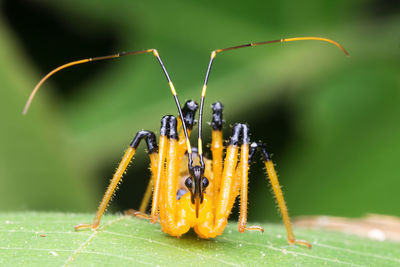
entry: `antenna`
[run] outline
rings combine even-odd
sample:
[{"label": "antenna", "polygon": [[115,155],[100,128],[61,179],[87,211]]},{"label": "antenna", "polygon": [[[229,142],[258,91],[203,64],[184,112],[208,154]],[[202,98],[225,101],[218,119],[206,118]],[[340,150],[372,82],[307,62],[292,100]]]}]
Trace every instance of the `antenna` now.
[{"label": "antenna", "polygon": [[188,164],[190,170],[192,167],[192,151],[188,134],[186,125],[184,121],[182,111],[178,97],[176,91],[167,71],[156,49],[149,49],[145,50],[136,51],[128,52],[123,52],[115,54],[104,56],[97,57],[78,60],[67,63],[56,68],[51,71],[40,80],[31,93],[27,101],[22,114],[25,116],[33,100],[39,89],[43,84],[47,80],[53,75],[58,72],[69,67],[90,62],[112,59],[119,58],[123,56],[134,55],[148,53],[152,53],[157,59],[164,73],[169,84],[170,89],[175,101],[178,111],[180,117],[182,122],[182,127],[184,132],[187,145],[188,156],[189,158]]},{"label": "antenna", "polygon": [[250,43],[231,47],[220,49],[214,50],[211,54],[211,58],[208,66],[204,83],[202,90],[200,107],[199,114],[199,121],[198,144],[198,152],[200,159],[201,166],[204,168],[204,162],[202,152],[202,127],[203,109],[205,97],[206,93],[207,85],[212,64],[217,53],[232,50],[243,48],[269,44],[273,43],[288,42],[294,41],[311,40],[316,40],[331,43],[333,44],[343,51],[346,56],[349,56],[348,52],[337,42],[330,39],[319,37],[297,37],[293,38],[288,38],[277,40],[268,41],[255,43]]}]

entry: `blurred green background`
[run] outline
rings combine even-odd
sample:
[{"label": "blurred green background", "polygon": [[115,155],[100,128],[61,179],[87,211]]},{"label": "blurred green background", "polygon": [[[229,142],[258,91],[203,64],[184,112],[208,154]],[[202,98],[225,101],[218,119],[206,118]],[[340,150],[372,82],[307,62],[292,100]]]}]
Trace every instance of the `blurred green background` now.
[{"label": "blurred green background", "polygon": [[[50,79],[39,92],[27,116],[22,116],[21,112],[30,92],[42,76],[55,67],[73,60],[124,51],[157,48],[170,74],[182,102],[188,99],[199,100],[202,85],[211,50],[246,43],[300,36],[324,36],[340,42],[352,55],[348,58],[331,44],[313,41],[279,44],[239,50],[218,55],[210,77],[205,109],[205,121],[210,121],[210,105],[219,99],[225,106],[225,139],[230,135],[230,125],[243,121],[250,125],[253,140],[266,142],[276,164],[292,216],[322,214],[356,217],[368,213],[400,215],[400,74],[400,2],[371,0],[305,1],[182,1],[98,1],[2,0],[1,5],[0,30],[0,115],[1,121],[0,144],[0,210],[28,210],[94,212],[124,150],[138,130],[146,129],[158,132],[160,118],[166,114],[176,114],[176,108],[156,59],[150,54],[84,65],[66,70]],[[112,204],[112,212],[138,207],[149,176],[147,156],[142,145]],[[249,219],[263,221],[280,219],[261,165],[258,159],[252,167],[250,179]],[[204,142],[209,142],[210,130],[206,127]]]}]

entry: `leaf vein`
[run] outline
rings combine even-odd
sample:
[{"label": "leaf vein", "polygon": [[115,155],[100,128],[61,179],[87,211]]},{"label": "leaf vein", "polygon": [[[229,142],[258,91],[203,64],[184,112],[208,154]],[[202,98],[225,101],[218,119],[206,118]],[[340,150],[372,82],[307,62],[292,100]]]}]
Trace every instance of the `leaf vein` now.
[{"label": "leaf vein", "polygon": [[64,265],[65,266],[67,266],[74,261],[79,254],[89,245],[92,240],[102,232],[104,231],[104,229],[110,226],[115,223],[127,218],[127,216],[121,216],[109,222],[99,229],[95,230],[94,231],[85,242],[82,243],[73,253],[67,260]]}]

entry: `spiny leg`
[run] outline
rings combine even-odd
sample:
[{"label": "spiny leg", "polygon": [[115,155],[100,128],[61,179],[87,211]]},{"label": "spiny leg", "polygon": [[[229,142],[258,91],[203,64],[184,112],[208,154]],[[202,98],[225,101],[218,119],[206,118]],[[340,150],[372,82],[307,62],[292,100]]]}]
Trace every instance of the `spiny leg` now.
[{"label": "spiny leg", "polygon": [[172,116],[168,116],[168,124],[169,124],[167,136],[167,151],[165,155],[165,167],[162,171],[164,174],[162,181],[160,181],[160,187],[161,189],[159,201],[160,217],[160,221],[163,231],[173,236],[180,236],[188,231],[191,226],[188,221],[188,207],[184,207],[179,204],[177,198],[177,188],[179,176],[179,171],[181,163],[179,160],[179,139],[177,129],[177,119]]},{"label": "spiny leg", "polygon": [[221,235],[225,228],[227,223],[227,220],[229,216],[237,195],[237,191],[235,194],[235,184],[236,174],[235,170],[237,165],[238,157],[238,150],[239,150],[237,145],[228,145],[224,162],[224,166],[220,186],[220,190],[217,196],[217,201],[212,203],[214,207],[215,213],[213,211],[207,218],[203,223],[196,225],[195,230],[198,235],[203,238],[212,238],[216,236]]},{"label": "spiny leg", "polygon": [[221,227],[222,232],[226,224],[229,215],[236,198],[237,194],[233,193],[235,191],[234,189],[236,174],[236,170],[238,158],[238,154],[239,150],[238,143],[230,141],[226,151],[226,155],[224,161],[221,183],[220,184],[220,190],[216,204],[215,202],[216,208],[215,219],[215,223],[214,227],[219,228]]},{"label": "spiny leg", "polygon": [[160,135],[159,144],[159,151],[157,161],[157,170],[154,182],[153,195],[151,213],[151,223],[156,223],[158,219],[158,213],[160,210],[160,216],[163,216],[162,209],[159,209],[159,203],[163,203],[160,200],[162,192],[161,191],[161,181],[164,175],[165,156],[166,158],[167,146],[168,142],[167,137],[169,126],[169,116],[164,116],[161,121]]},{"label": "spiny leg", "polygon": [[181,167],[177,164],[178,154],[178,144],[177,121],[175,117],[171,116],[169,118],[169,130],[167,135],[168,141],[166,157],[165,161],[165,174],[164,178],[162,182],[162,203],[159,204],[163,206],[163,212],[165,213],[164,217],[161,222],[164,231],[166,231],[165,228],[167,226],[174,223],[176,215],[177,205],[176,195],[177,189],[179,167]]},{"label": "spiny leg", "polygon": [[151,153],[150,156],[150,164],[151,176],[149,181],[144,195],[140,205],[139,211],[141,214],[145,214],[147,208],[150,201],[154,185],[155,176],[157,173],[157,159],[158,153]]},{"label": "spiny leg", "polygon": [[146,188],[146,190],[141,202],[139,209],[140,214],[141,213],[145,213],[150,201],[153,188],[154,184],[154,179],[153,173],[150,179]]},{"label": "spiny leg", "polygon": [[248,163],[249,155],[249,144],[250,142],[248,125],[244,124],[235,124],[230,142],[230,144],[241,144],[240,155],[240,162],[237,168],[237,175],[240,180],[240,212],[238,226],[238,230],[242,233],[246,230],[256,230],[264,232],[263,228],[259,226],[246,226],[247,222],[247,215],[248,193],[248,181],[249,161]]},{"label": "spiny leg", "polygon": [[293,232],[287,207],[284,198],[273,163],[269,155],[266,150],[265,145],[261,143],[256,143],[254,142],[251,144],[249,162],[251,162],[255,152],[258,147],[263,157],[264,162],[271,185],[277,202],[281,213],[282,219],[285,225],[287,232],[287,238],[290,245],[297,244],[304,245],[310,248],[313,246],[309,242],[302,240],[296,240]]},{"label": "spiny leg", "polygon": [[196,232],[203,238],[212,238],[221,234],[226,226],[228,218],[239,191],[240,183],[238,176],[237,168],[239,148],[239,141],[241,129],[241,125],[234,125],[232,136],[226,150],[221,180],[219,186],[221,191],[212,193],[217,194],[216,200],[213,204],[215,212],[213,216],[209,216],[205,222],[195,227]]},{"label": "spiny leg", "polygon": [[146,139],[147,146],[151,161],[153,161],[154,165],[154,155],[157,154],[158,149],[156,141],[155,134],[151,132],[147,131],[139,131],[126,151],[117,169],[114,174],[99,206],[96,214],[92,224],[80,224],[75,226],[75,230],[87,228],[97,229],[99,225],[101,218],[105,211],[124,173],[132,159],[141,140]]},{"label": "spiny leg", "polygon": [[212,160],[213,180],[209,188],[209,189],[213,194],[213,202],[216,203],[220,189],[221,180],[222,176],[223,162],[223,134],[222,130],[223,122],[223,114],[222,116],[223,107],[222,103],[218,102],[212,104],[213,118],[211,123],[212,129],[212,141],[211,146],[212,156]]},{"label": "spiny leg", "polygon": [[149,155],[150,157],[150,164],[151,176],[148,183],[145,193],[143,197],[138,211],[132,209],[125,211],[126,216],[127,215],[133,215],[137,217],[148,219],[150,219],[150,215],[146,213],[147,208],[151,198],[154,186],[154,182],[156,178],[157,171],[158,165],[157,166],[158,153],[153,153]]}]

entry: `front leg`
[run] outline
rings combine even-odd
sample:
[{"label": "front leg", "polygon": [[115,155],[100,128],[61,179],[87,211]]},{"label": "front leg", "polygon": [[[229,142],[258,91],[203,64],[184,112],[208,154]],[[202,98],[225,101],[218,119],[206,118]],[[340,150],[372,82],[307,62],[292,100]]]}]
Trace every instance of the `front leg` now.
[{"label": "front leg", "polygon": [[[215,213],[209,213],[207,220],[195,227],[196,232],[202,237],[208,238],[212,238],[216,236],[221,235],[227,223],[227,221],[234,203],[239,192],[240,184],[240,179],[241,169],[238,165],[239,145],[243,142],[242,139],[243,124],[235,124],[231,138],[228,147],[227,147],[223,170],[218,192],[213,191],[213,195],[217,195],[216,200],[213,205]],[[214,190],[219,186],[213,186]],[[240,163],[239,166],[245,167]],[[245,161],[247,164],[247,157]]]},{"label": "front leg", "polygon": [[[213,205],[215,212],[211,212],[207,213],[206,220],[196,226],[195,230],[198,235],[203,238],[212,238],[216,236],[221,235],[227,224],[227,220],[229,216],[237,195],[237,186],[235,186],[236,170],[237,161],[238,153],[238,145],[229,145],[227,148],[222,177],[220,191],[217,197],[217,202],[214,202]],[[207,198],[212,201],[212,199],[205,194],[205,200],[207,196]],[[200,209],[200,215],[202,212]]]},{"label": "front leg", "polygon": [[212,161],[213,181],[209,188],[209,190],[213,192],[214,202],[217,202],[218,194],[220,190],[222,174],[223,166],[223,134],[222,130],[223,122],[223,115],[222,113],[223,109],[223,105],[219,102],[215,102],[217,103],[212,104],[213,118],[211,123],[212,129],[212,140],[211,145],[212,157]]},{"label": "front leg", "polygon": [[178,202],[177,198],[177,194],[179,178],[179,171],[181,164],[179,160],[179,140],[177,128],[177,119],[172,116],[166,116],[168,125],[166,135],[167,139],[166,144],[166,151],[160,161],[162,164],[159,173],[161,173],[159,199],[159,205],[160,223],[163,231],[172,236],[176,236],[178,237],[187,232],[195,222],[194,211],[190,204],[190,194],[183,195]]}]

